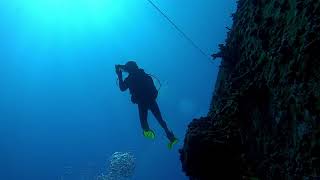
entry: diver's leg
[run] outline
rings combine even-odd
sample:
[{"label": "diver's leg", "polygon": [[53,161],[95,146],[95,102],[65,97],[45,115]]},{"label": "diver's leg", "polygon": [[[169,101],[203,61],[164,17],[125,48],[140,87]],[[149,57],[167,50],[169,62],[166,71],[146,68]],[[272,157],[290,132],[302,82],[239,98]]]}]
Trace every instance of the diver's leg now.
[{"label": "diver's leg", "polygon": [[148,112],[148,108],[147,106],[142,104],[138,104],[139,114],[141,126],[144,131],[148,131],[150,129],[147,121]]},{"label": "diver's leg", "polygon": [[150,109],[153,114],[159,123],[165,131],[166,134],[169,140],[172,141],[176,138],[175,137],[173,133],[173,132],[170,131],[167,125],[162,116],[158,105],[156,101],[154,101],[154,102],[150,104]]}]

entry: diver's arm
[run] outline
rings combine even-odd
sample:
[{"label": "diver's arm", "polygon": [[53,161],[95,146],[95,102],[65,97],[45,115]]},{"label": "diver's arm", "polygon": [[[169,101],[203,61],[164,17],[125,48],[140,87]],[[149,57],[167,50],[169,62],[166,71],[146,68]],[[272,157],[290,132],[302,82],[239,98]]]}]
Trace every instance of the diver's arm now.
[{"label": "diver's arm", "polygon": [[121,91],[126,91],[128,88],[127,83],[125,83],[124,79],[123,81],[122,73],[120,73],[118,74],[119,82],[119,86]]}]

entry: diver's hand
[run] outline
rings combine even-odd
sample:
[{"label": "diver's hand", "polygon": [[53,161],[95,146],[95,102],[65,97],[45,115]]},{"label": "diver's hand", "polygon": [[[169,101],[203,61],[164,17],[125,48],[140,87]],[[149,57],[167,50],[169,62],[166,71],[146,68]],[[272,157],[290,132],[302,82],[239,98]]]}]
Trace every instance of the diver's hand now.
[{"label": "diver's hand", "polygon": [[122,76],[122,72],[120,68],[116,68],[116,73],[118,76]]},{"label": "diver's hand", "polygon": [[122,77],[122,71],[120,70],[121,71],[117,71],[117,73],[118,77]]}]

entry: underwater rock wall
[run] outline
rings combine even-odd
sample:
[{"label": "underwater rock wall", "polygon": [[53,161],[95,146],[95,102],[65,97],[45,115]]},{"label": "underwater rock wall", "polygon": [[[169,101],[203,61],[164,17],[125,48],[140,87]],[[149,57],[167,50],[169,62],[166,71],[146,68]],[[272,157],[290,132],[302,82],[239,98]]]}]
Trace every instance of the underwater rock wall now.
[{"label": "underwater rock wall", "polygon": [[231,179],[265,179],[269,180],[282,179],[311,179],[320,176],[320,20],[320,0],[239,0],[237,12],[233,16],[234,22],[224,45],[220,45],[220,52],[213,55],[213,58],[222,58],[219,75],[214,92],[210,109],[207,117],[193,120],[189,125],[185,138],[183,147],[180,151],[183,170],[190,179]]}]

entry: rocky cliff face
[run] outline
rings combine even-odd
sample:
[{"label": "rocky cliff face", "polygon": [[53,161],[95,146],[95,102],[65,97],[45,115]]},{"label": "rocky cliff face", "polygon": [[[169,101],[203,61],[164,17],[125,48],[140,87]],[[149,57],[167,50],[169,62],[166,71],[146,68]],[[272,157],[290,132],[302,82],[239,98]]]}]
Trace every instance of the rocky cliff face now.
[{"label": "rocky cliff face", "polygon": [[225,44],[220,46],[220,52],[213,55],[214,59],[221,56],[222,60],[219,75],[208,116],[203,118],[193,120],[188,127],[183,147],[180,151],[183,169],[190,179],[247,179],[311,179],[320,176],[320,0],[239,0],[237,12],[233,15],[234,23]]}]

